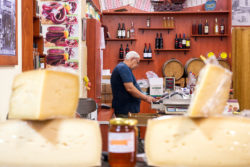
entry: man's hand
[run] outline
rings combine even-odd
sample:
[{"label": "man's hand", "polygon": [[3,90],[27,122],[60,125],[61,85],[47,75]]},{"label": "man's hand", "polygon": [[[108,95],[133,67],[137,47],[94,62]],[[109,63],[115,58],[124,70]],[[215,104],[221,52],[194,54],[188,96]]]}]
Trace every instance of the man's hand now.
[{"label": "man's hand", "polygon": [[149,103],[157,101],[158,100],[150,96],[146,96],[145,101]]}]

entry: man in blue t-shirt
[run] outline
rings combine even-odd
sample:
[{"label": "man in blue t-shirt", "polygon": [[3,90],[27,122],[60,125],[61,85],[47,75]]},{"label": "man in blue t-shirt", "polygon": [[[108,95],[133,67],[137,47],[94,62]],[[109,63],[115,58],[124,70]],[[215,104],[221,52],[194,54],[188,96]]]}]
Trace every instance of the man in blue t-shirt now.
[{"label": "man in blue t-shirt", "polygon": [[150,103],[157,100],[150,96],[148,96],[142,93],[140,88],[136,81],[136,80],[132,72],[132,70],[136,68],[140,62],[140,58],[139,54],[133,51],[131,51],[126,54],[125,60],[117,65],[114,69],[111,76],[111,84],[113,97],[112,106],[114,109],[115,115],[118,117],[127,117],[129,112],[132,113],[136,113],[140,112],[140,101],[143,100],[149,103]]}]

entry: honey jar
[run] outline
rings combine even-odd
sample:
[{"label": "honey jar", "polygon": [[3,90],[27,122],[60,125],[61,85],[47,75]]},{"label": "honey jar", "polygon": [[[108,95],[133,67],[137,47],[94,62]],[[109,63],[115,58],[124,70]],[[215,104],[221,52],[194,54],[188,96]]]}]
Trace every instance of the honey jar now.
[{"label": "honey jar", "polygon": [[109,163],[111,167],[134,167],[136,163],[137,142],[137,129],[136,125],[138,120],[132,119],[119,118],[115,118],[110,120],[110,125],[108,135],[108,145],[109,159]]}]

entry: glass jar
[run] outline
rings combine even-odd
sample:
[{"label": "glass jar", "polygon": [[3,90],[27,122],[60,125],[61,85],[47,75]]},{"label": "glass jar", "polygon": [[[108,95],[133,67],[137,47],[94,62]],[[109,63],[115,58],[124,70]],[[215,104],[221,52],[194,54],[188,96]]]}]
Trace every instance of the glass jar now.
[{"label": "glass jar", "polygon": [[109,163],[111,167],[134,167],[136,163],[137,142],[137,130],[136,123],[137,125],[137,120],[133,119],[115,118],[110,120],[110,125],[108,135],[108,145],[109,159]]}]

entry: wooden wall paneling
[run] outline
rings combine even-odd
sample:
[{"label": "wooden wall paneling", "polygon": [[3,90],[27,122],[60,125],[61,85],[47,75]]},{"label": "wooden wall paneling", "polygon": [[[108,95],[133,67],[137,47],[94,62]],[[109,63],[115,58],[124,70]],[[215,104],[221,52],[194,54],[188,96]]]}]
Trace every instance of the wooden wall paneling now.
[{"label": "wooden wall paneling", "polygon": [[22,3],[22,71],[25,71],[33,69],[33,0],[24,0],[26,1],[21,1]]},{"label": "wooden wall paneling", "polygon": [[101,25],[97,20],[93,19],[88,19],[87,22],[87,36],[86,40],[87,48],[87,65],[88,63],[87,70],[87,75],[91,83],[91,88],[88,92],[88,97],[95,99],[98,102],[100,102],[101,98],[101,69],[100,50],[100,29]]}]

